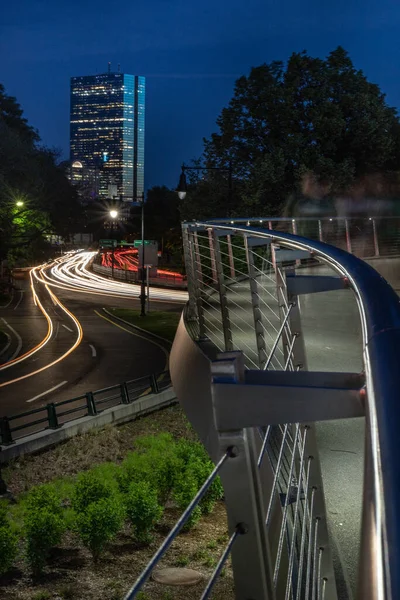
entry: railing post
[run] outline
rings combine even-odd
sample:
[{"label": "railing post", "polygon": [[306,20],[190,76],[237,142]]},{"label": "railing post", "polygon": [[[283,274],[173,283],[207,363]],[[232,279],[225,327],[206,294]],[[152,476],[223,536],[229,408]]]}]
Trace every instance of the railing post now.
[{"label": "railing post", "polygon": [[89,417],[90,416],[95,416],[97,413],[97,409],[95,403],[94,396],[92,392],[87,392],[85,396],[86,396],[87,408]]},{"label": "railing post", "polygon": [[[235,598],[242,600],[274,600],[275,596],[272,583],[271,564],[265,519],[266,514],[257,461],[258,455],[253,428],[238,431],[218,432],[221,455],[231,448],[231,457],[225,464],[221,472],[221,480],[224,488],[225,502],[227,508],[229,532],[231,534],[238,529],[242,531],[232,548],[232,562],[235,587]],[[219,360],[211,366],[213,383],[217,383],[219,378],[234,383],[244,379],[244,360],[226,361]]]},{"label": "railing post", "polygon": [[159,393],[159,389],[157,379],[155,375],[153,374],[151,374],[150,379],[150,383],[153,394],[157,394]]},{"label": "railing post", "polygon": [[129,394],[126,382],[123,382],[120,386],[121,400],[122,404],[128,404],[129,402]]},{"label": "railing post", "polygon": [[292,219],[292,233],[295,235],[297,235],[297,224],[295,219]]},{"label": "railing post", "polygon": [[263,369],[267,359],[267,354],[264,330],[262,320],[262,312],[260,306],[258,289],[258,285],[256,277],[256,272],[254,266],[254,259],[249,242],[248,236],[244,233],[244,240],[248,269],[252,308],[253,310],[254,327],[256,339],[259,367],[261,369]]},{"label": "railing post", "polygon": [[322,242],[323,242],[323,235],[322,222],[319,218],[318,223],[318,233],[319,241]]},{"label": "railing post", "polygon": [[188,289],[189,296],[188,309],[188,315],[189,319],[196,319],[196,305],[195,282],[195,274],[194,269],[195,269],[192,249],[190,243],[189,228],[188,224],[182,224],[182,231],[183,247]]},{"label": "railing post", "polygon": [[352,253],[352,247],[351,242],[350,231],[349,226],[348,219],[345,219],[345,223],[346,239],[346,244],[347,252]]},{"label": "railing post", "polygon": [[216,262],[214,248],[214,238],[213,234],[214,230],[213,228],[208,228],[209,247],[210,249],[211,268],[212,274],[212,279],[214,283],[218,283],[217,274]]},{"label": "railing post", "polygon": [[0,419],[0,426],[1,444],[4,445],[9,445],[13,443],[13,441],[12,434],[8,417],[4,417]]},{"label": "railing post", "polygon": [[[199,249],[198,237],[197,232],[194,232],[188,236],[190,252],[190,258],[192,266],[193,280],[192,290],[188,295],[193,294],[196,310],[197,308],[197,314],[199,329],[199,335],[200,339],[206,337],[206,333],[204,319],[203,302],[201,293],[202,289],[203,277],[201,261],[201,257]],[[201,272],[201,278],[198,276]]]},{"label": "railing post", "polygon": [[378,257],[380,256],[380,252],[379,247],[378,238],[375,219],[372,219],[373,232],[374,248],[375,256]]},{"label": "railing post", "polygon": [[232,279],[235,279],[235,269],[234,258],[232,248],[231,235],[229,234],[225,237],[227,237],[228,255],[229,259],[230,271],[230,275]]},{"label": "railing post", "polygon": [[54,403],[50,403],[46,405],[47,414],[49,426],[50,429],[55,429],[59,428],[58,418],[57,417],[55,404]]},{"label": "railing post", "polygon": [[212,247],[212,260],[214,260],[216,274],[221,308],[222,324],[224,338],[225,348],[226,351],[231,351],[233,347],[231,327],[227,296],[227,290],[225,282],[221,258],[219,237],[214,228],[211,232],[210,241],[210,250]]}]

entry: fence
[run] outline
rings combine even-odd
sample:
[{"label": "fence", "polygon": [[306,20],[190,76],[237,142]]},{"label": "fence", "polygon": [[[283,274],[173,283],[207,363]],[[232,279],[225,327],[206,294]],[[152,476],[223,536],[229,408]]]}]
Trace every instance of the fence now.
[{"label": "fence", "polygon": [[[208,598],[227,559],[231,556],[236,599],[271,600],[334,600],[338,598],[333,560],[332,538],[329,531],[315,429],[318,421],[366,416],[366,442],[360,567],[357,594],[363,600],[400,598],[398,490],[400,478],[398,435],[400,420],[397,404],[400,368],[400,309],[398,296],[370,266],[339,248],[358,250],[362,256],[395,255],[400,250],[397,220],[372,220],[362,245],[354,233],[356,225],[348,220],[273,220],[274,231],[258,229],[247,219],[228,222],[192,223],[183,225],[184,248],[190,299],[173,346],[170,363],[174,389],[188,417],[217,466],[125,598],[135,597],[213,480],[219,474],[224,487],[230,539],[200,598]],[[363,372],[308,371],[307,344],[303,333],[300,300],[320,292],[343,292],[356,298],[361,323]],[[308,240],[284,231],[307,233]],[[324,244],[321,239],[336,243],[338,249]],[[310,261],[322,267],[305,269]],[[329,315],[329,303],[322,308]],[[327,223],[335,223],[333,233]]]},{"label": "fence", "polygon": [[101,413],[105,409],[122,404],[129,404],[150,393],[157,394],[171,385],[169,370],[161,373],[139,378],[91,392],[91,391],[71,399],[50,403],[38,408],[8,417],[0,418],[0,428],[1,444],[6,446],[23,437],[44,429],[57,429],[68,421],[86,416],[94,416]]}]

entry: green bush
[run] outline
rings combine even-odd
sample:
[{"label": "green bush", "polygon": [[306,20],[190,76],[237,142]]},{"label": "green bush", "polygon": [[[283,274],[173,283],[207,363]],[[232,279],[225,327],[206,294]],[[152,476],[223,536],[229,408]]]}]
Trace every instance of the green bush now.
[{"label": "green bush", "polygon": [[107,542],[114,538],[122,526],[124,518],[124,511],[121,503],[118,497],[114,495],[107,498],[103,498],[88,505],[85,511],[77,514],[77,529],[83,543],[91,552],[94,560],[97,561],[104,549]]},{"label": "green bush", "polygon": [[113,489],[109,482],[103,481],[98,473],[91,471],[87,471],[79,475],[76,482],[72,496],[71,503],[74,510],[78,513],[84,512],[91,504],[104,499],[110,498],[113,493]]},{"label": "green bush", "polygon": [[61,504],[60,498],[55,491],[54,487],[50,484],[45,484],[32,488],[25,500],[25,506],[28,511],[40,511],[44,509],[61,516],[63,511]]},{"label": "green bush", "polygon": [[27,543],[27,549],[26,554],[28,563],[32,571],[35,575],[40,574],[47,561],[51,548],[60,543],[65,528],[65,524],[61,514],[57,510],[53,511],[47,507],[39,507],[31,505],[26,511],[25,516],[25,527]]},{"label": "green bush", "polygon": [[[205,514],[211,513],[217,500],[223,499],[223,488],[219,477],[216,477],[200,502],[201,511]],[[208,477],[214,469],[214,465],[210,459],[204,460],[197,458],[192,459],[187,468],[189,469],[196,480],[198,490],[202,486]]]},{"label": "green bush", "polygon": [[[173,497],[179,509],[183,512],[191,502],[198,490],[197,480],[190,470],[186,470],[180,472],[175,481],[173,492]],[[201,516],[201,508],[197,505],[192,512],[184,527],[184,530],[189,530],[198,522]]]},{"label": "green bush", "polygon": [[10,569],[14,562],[16,558],[18,551],[18,537],[16,533],[12,531],[10,525],[5,520],[0,526],[0,575],[4,574]]},{"label": "green bush", "polygon": [[165,503],[173,487],[176,474],[180,467],[174,449],[174,445],[172,440],[168,445],[164,439],[160,443],[155,442],[153,447],[150,439],[144,437],[139,448],[145,450],[142,452],[138,451],[129,453],[123,462],[117,477],[120,490],[124,493],[128,493],[132,483],[136,482],[147,481],[157,492],[160,503]]},{"label": "green bush", "polygon": [[136,482],[131,484],[129,491],[125,498],[127,516],[133,527],[134,533],[137,540],[144,543],[149,543],[152,538],[151,532],[156,524],[160,519],[164,510],[158,503],[157,491],[153,489],[147,481],[141,482]]}]

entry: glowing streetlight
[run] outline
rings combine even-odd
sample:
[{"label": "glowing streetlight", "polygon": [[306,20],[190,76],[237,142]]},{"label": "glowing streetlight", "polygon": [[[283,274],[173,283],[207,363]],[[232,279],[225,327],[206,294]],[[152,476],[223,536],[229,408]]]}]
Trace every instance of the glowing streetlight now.
[{"label": "glowing streetlight", "polygon": [[118,211],[113,209],[114,210],[110,210],[109,214],[112,219],[116,219],[118,215]]},{"label": "glowing streetlight", "polygon": [[24,206],[24,202],[21,200],[20,200],[16,202],[16,206],[19,207],[20,207]]}]

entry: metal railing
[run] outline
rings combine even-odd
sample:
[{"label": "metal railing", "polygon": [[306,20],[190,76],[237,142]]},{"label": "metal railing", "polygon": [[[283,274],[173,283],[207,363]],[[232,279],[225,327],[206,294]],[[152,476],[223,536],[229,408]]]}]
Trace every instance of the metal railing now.
[{"label": "metal railing", "polygon": [[[220,475],[224,488],[230,539],[201,597],[208,598],[225,561],[231,556],[236,599],[271,600],[334,600],[338,598],[332,554],[332,538],[329,531],[316,435],[316,422],[366,416],[365,465],[361,546],[357,594],[363,600],[400,598],[400,569],[398,554],[400,535],[397,494],[400,479],[398,431],[400,424],[398,397],[400,370],[400,302],[395,292],[373,268],[339,247],[356,249],[352,222],[341,224],[337,218],[336,248],[319,241],[327,238],[327,222],[321,230],[317,222],[317,241],[312,241],[309,229],[314,220],[275,220],[274,231],[254,227],[250,219],[183,224],[184,253],[188,278],[189,301],[175,339],[170,364],[175,392],[187,415],[217,466],[212,476]],[[343,289],[355,296],[361,319],[363,373],[324,372],[308,371],[307,350],[302,327],[301,296]],[[202,496],[208,479],[126,597],[134,598]],[[373,237],[382,229],[371,225],[374,255],[387,248],[387,255],[392,255],[382,237]],[[299,231],[307,225],[308,239],[281,230]]]},{"label": "metal railing", "polygon": [[53,402],[32,410],[7,417],[0,418],[0,444],[6,446],[28,435],[47,429],[58,429],[69,421],[88,416],[96,416],[106,409],[123,404],[129,404],[149,394],[158,394],[171,385],[169,370],[157,374],[153,374],[94,391],[90,391],[77,397],[57,402]]}]

